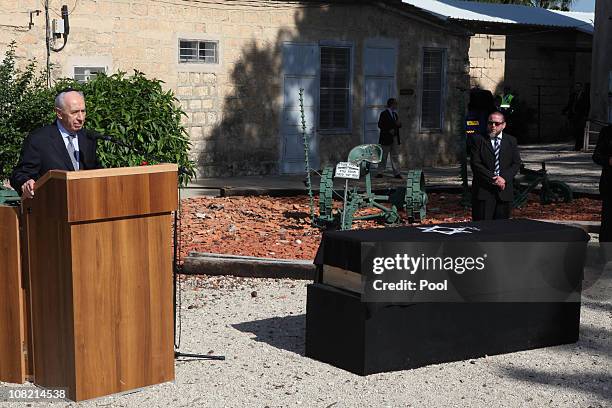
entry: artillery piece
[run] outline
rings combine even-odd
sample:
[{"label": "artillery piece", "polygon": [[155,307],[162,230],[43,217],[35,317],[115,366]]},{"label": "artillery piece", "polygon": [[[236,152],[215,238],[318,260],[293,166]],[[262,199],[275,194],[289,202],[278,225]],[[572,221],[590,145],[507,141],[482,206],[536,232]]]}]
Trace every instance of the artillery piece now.
[{"label": "artillery piece", "polygon": [[[314,217],[313,224],[321,228],[339,228],[345,230],[351,228],[353,221],[358,220],[383,219],[386,224],[395,224],[401,221],[399,210],[405,210],[407,218],[410,223],[422,221],[426,215],[427,194],[425,192],[425,179],[421,169],[410,170],[407,175],[405,187],[390,190],[388,194],[378,195],[373,192],[370,168],[370,164],[378,164],[382,158],[382,149],[380,145],[374,144],[365,144],[354,147],[349,153],[347,162],[341,162],[335,167],[325,167],[321,173],[319,193],[319,216]],[[343,202],[343,207],[334,212],[333,203],[334,194],[340,196],[334,189],[334,177],[345,179]],[[360,192],[357,185],[349,189],[349,179],[358,180],[365,175],[365,192]],[[360,216],[354,216],[357,211],[366,208],[374,208],[380,210],[376,213]],[[390,203],[390,207],[381,203]]]},{"label": "artillery piece", "polygon": [[540,195],[540,203],[547,204],[565,202],[571,202],[573,198],[572,190],[566,183],[554,180],[549,180],[545,162],[542,162],[541,169],[537,170],[527,169],[524,164],[521,164],[519,175],[513,180],[514,192],[513,208],[519,208],[527,202],[529,193],[535,190],[537,186],[541,184]]}]

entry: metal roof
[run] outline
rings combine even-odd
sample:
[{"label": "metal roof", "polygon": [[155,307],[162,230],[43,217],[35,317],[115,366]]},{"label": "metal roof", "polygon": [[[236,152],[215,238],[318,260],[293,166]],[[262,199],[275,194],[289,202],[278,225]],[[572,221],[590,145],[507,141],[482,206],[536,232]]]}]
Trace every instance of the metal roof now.
[{"label": "metal roof", "polygon": [[493,23],[563,27],[575,29],[586,33],[592,34],[594,30],[594,13],[582,12],[566,12],[541,8],[518,5],[489,3],[455,0],[401,0],[405,3],[419,8],[443,20],[454,20],[479,21]]}]

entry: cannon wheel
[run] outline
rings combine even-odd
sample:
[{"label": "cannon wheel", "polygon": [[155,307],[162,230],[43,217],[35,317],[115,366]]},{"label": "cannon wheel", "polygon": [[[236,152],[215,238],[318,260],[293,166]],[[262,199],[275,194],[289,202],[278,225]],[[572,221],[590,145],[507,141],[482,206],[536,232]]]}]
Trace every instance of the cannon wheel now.
[{"label": "cannon wheel", "polygon": [[322,170],[319,189],[319,218],[326,220],[332,220],[333,210],[333,167],[327,167]]},{"label": "cannon wheel", "polygon": [[401,220],[400,216],[399,215],[395,206],[392,206],[392,207],[389,211],[385,213],[384,218],[384,220],[385,224],[389,225],[393,225],[398,224]]},{"label": "cannon wheel", "polygon": [[407,175],[405,199],[405,206],[406,212],[409,222],[421,222],[425,219],[426,213],[426,205],[428,200],[427,195],[425,192],[425,178],[422,170],[410,170]]},{"label": "cannon wheel", "polygon": [[514,197],[512,204],[513,208],[519,208],[523,206],[527,202],[528,198],[528,191],[526,191],[527,187],[515,178],[513,182]]},{"label": "cannon wheel", "polygon": [[573,197],[572,191],[570,187],[565,183],[560,181],[548,181],[548,192],[544,188],[540,193],[540,197],[541,203],[545,204],[556,203],[568,203],[572,201]]}]

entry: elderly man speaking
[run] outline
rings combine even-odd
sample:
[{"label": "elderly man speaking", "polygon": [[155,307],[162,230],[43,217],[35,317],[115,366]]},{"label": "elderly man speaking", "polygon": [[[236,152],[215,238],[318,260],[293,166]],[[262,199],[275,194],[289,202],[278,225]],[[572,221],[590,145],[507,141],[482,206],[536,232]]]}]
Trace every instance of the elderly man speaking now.
[{"label": "elderly man speaking", "polygon": [[49,170],[65,170],[70,171],[100,168],[96,153],[96,141],[87,137],[86,132],[83,128],[86,116],[85,101],[83,93],[70,89],[65,89],[55,97],[55,111],[57,119],[54,123],[35,130],[24,141],[19,161],[12,174],[10,181],[12,187],[21,194],[24,199],[34,197],[34,182]]}]

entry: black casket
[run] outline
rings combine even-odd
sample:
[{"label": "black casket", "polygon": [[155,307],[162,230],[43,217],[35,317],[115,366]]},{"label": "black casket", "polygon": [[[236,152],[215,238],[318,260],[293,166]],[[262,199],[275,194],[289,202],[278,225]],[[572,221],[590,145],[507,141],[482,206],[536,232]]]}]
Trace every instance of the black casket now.
[{"label": "black casket", "polygon": [[[306,356],[319,360],[361,375],[420,367],[426,365],[575,342],[578,338],[580,314],[580,295],[588,235],[580,228],[529,220],[517,219],[427,226],[325,232],[315,262],[319,268],[316,282],[308,287],[306,329]],[[484,269],[457,273],[456,269],[419,271],[395,270],[378,274],[372,273],[373,259],[388,259],[397,253],[416,255],[423,266],[431,259],[470,259],[472,255],[484,254]],[[424,291],[373,292],[373,281],[382,277],[398,282],[412,279],[417,282],[424,277],[446,283],[447,291]]]}]

